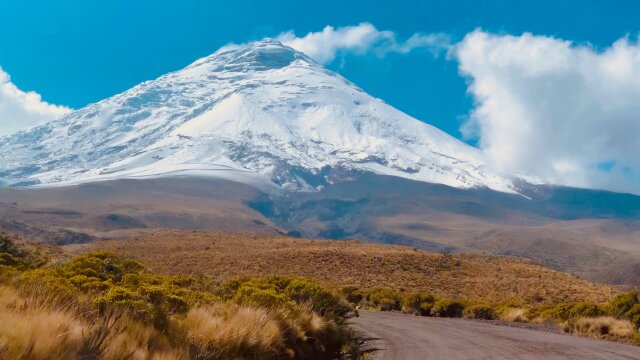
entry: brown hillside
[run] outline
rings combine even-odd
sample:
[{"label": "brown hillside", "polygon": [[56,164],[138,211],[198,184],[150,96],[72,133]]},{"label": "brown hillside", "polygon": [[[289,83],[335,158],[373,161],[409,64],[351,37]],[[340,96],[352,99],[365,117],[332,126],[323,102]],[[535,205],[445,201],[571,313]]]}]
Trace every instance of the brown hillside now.
[{"label": "brown hillside", "polygon": [[68,245],[66,250],[75,254],[98,250],[107,250],[138,259],[154,271],[172,274],[200,273],[215,276],[222,280],[245,276],[290,275],[310,277],[340,285],[353,285],[361,287],[385,286],[410,291],[428,291],[443,296],[495,303],[520,302],[529,304],[574,301],[606,302],[619,291],[614,287],[596,284],[522,260],[513,258],[463,254],[445,255],[403,247],[347,241],[308,240],[252,234],[166,230],[131,230],[118,233],[117,239],[81,245]]}]

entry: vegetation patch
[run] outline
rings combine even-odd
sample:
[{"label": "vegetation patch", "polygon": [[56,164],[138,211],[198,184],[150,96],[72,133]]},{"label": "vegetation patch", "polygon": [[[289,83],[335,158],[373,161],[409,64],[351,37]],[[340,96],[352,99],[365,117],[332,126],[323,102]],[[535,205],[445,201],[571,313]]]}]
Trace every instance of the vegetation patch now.
[{"label": "vegetation patch", "polygon": [[466,307],[463,312],[463,316],[466,318],[488,320],[494,320],[496,317],[496,311],[492,306],[484,304],[479,304]]},{"label": "vegetation patch", "polygon": [[[404,293],[430,293],[441,298],[460,299],[475,303],[495,304],[505,302],[517,303],[528,308],[540,305],[554,305],[561,302],[586,302],[598,304],[605,303],[621,292],[618,288],[601,284],[595,284],[521,259],[473,254],[457,254],[449,255],[397,246],[347,241],[310,240],[255,234],[139,229],[122,233],[123,239],[101,241],[81,246],[66,247],[78,253],[106,250],[137,260],[161,273],[177,275],[190,274],[196,271],[223,281],[245,277],[257,277],[286,275],[316,279],[340,287],[355,286],[361,289],[385,288]],[[394,300],[394,296],[386,296],[385,307],[392,309],[402,308],[403,304]]]},{"label": "vegetation patch", "polygon": [[586,336],[609,340],[617,340],[624,339],[636,342],[640,340],[637,330],[629,321],[623,320],[608,316],[601,316],[597,317],[583,317],[570,319],[562,325],[565,332],[572,333],[577,335]]},{"label": "vegetation patch", "polygon": [[356,359],[360,353],[360,344],[354,334],[344,325],[345,319],[353,314],[352,308],[340,293],[312,280],[288,277],[244,278],[220,283],[208,277],[159,275],[148,272],[140,263],[108,252],[97,252],[76,257],[57,265],[46,265],[7,237],[1,237],[3,254],[10,254],[0,269],[3,281],[0,290],[0,359],[307,359]]},{"label": "vegetation patch", "polygon": [[[122,359],[123,348],[127,359],[352,359],[359,357],[361,344],[344,323],[346,319],[357,314],[357,307],[382,311],[401,311],[415,315],[558,324],[565,332],[610,340],[639,341],[640,311],[640,291],[618,294],[605,300],[603,289],[595,287],[599,296],[582,298],[579,294],[588,294],[588,287],[572,287],[572,296],[558,296],[538,290],[531,298],[506,296],[501,301],[488,301],[498,296],[483,297],[467,291],[455,292],[438,288],[438,282],[430,283],[431,292],[417,286],[415,292],[406,291],[407,287],[361,286],[359,281],[347,286],[328,285],[345,283],[346,279],[328,282],[323,275],[317,279],[259,273],[260,277],[233,277],[206,275],[159,274],[149,272],[142,263],[107,251],[85,253],[63,261],[47,262],[48,258],[18,245],[9,237],[0,238],[0,310],[2,323],[10,325],[0,331],[0,354],[28,354],[25,359],[48,359],[45,354],[55,354],[54,358],[83,359]],[[399,264],[392,256],[367,265],[398,271],[432,272],[435,277],[446,275],[459,280],[470,263],[470,258],[460,260],[449,256],[430,255],[391,248],[388,253],[401,258]],[[318,251],[315,268],[341,269],[352,264],[343,252]],[[529,267],[517,268],[514,274],[545,282],[545,272],[529,272]],[[289,247],[291,240],[273,239],[272,248]],[[420,261],[409,267],[414,256],[434,262],[433,270]],[[34,340],[44,336],[41,331],[60,335],[36,344]],[[550,271],[552,279],[564,281],[564,276]],[[529,294],[519,287],[508,294]],[[505,263],[497,262],[503,271]]]}]

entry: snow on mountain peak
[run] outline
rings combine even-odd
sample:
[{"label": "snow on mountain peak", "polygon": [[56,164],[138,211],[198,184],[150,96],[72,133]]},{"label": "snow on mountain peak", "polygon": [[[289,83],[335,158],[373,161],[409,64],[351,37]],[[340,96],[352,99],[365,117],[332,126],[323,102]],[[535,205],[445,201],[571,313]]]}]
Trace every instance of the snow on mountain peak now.
[{"label": "snow on mountain peak", "polygon": [[[205,67],[207,71],[215,71],[213,72],[226,71],[238,72],[247,71],[265,71],[283,68],[298,60],[304,61],[310,63],[315,63],[312,59],[302,53],[291,48],[274,39],[265,39],[242,46],[233,45],[225,47],[211,55],[197,61],[187,68],[192,68]],[[207,68],[207,65],[214,65]]]},{"label": "snow on mountain peak", "polygon": [[187,175],[226,177],[246,182],[274,184],[282,188],[313,190],[324,184],[352,177],[354,173],[366,171],[464,188],[485,186],[500,191],[513,192],[512,181],[486,171],[478,151],[431,126],[412,118],[378,99],[373,98],[342,77],[324,68],[305,55],[271,38],[246,45],[226,47],[180,70],[140,84],[125,92],[73,112],[60,119],[32,129],[0,139],[0,180],[9,185],[59,185],[111,179]]}]

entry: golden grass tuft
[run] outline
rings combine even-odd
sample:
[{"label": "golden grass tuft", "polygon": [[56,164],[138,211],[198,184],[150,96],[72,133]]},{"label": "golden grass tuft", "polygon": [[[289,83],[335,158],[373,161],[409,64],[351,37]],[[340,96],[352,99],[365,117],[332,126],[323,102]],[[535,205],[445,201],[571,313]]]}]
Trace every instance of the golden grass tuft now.
[{"label": "golden grass tuft", "polygon": [[180,323],[188,333],[188,341],[196,351],[196,358],[223,359],[239,356],[243,358],[253,358],[260,354],[289,354],[284,357],[299,355],[301,349],[296,349],[296,344],[305,344],[312,336],[325,336],[332,333],[337,334],[336,329],[332,329],[332,324],[311,311],[298,311],[292,312],[287,308],[271,308],[251,307],[233,304],[215,304],[209,306],[192,309]]},{"label": "golden grass tuft", "polygon": [[321,349],[309,345],[320,339],[326,340],[315,345],[340,346],[342,334],[337,326],[302,306],[298,309],[253,307],[228,303],[217,303],[192,309],[184,316],[172,318],[168,327],[161,331],[150,324],[139,321],[118,312],[78,312],[82,307],[60,305],[53,302],[44,303],[11,287],[0,287],[0,359],[46,360],[57,359],[77,360],[84,359],[121,360],[254,359],[271,359],[290,358],[297,359],[320,358],[324,359],[332,355],[322,353]]},{"label": "golden grass tuft", "polygon": [[283,336],[278,323],[270,311],[262,308],[253,308],[238,306],[213,305],[208,307],[190,310],[182,322],[188,330],[190,342],[195,345],[203,358],[228,358],[234,355],[239,355],[243,357],[253,354],[268,353],[275,353],[283,344]]},{"label": "golden grass tuft", "polygon": [[601,316],[597,317],[583,317],[570,320],[564,323],[563,326],[564,331],[578,335],[587,336],[604,339],[633,339],[635,335],[635,331],[631,322],[627,320],[618,319],[608,316]]},{"label": "golden grass tuft", "polygon": [[499,315],[499,319],[503,321],[512,322],[527,322],[530,320],[526,316],[526,310],[522,308],[514,308],[510,307],[502,311]]},{"label": "golden grass tuft", "polygon": [[173,344],[162,333],[150,326],[127,318],[124,318],[116,323],[110,330],[103,351],[102,349],[101,358],[113,360],[127,359],[134,360],[143,360],[160,358],[175,359],[188,359],[185,344],[180,342]]},{"label": "golden grass tuft", "polygon": [[0,345],[0,353],[6,354],[9,359],[61,359],[72,358],[76,351],[82,344],[84,337],[88,330],[84,324],[73,314],[67,311],[40,306],[36,306],[31,301],[21,298],[16,291],[8,288],[0,288]]}]

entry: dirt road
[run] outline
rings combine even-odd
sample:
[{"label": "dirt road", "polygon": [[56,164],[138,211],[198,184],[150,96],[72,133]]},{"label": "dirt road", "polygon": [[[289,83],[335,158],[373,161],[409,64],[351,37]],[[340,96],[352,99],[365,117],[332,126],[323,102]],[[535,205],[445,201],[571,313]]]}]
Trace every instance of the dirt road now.
[{"label": "dirt road", "polygon": [[459,319],[436,318],[420,317],[395,313],[361,311],[359,318],[353,319],[353,326],[370,338],[369,346],[377,350],[373,352],[375,360],[427,360],[434,359],[455,360],[478,359],[532,360],[565,359],[640,360],[640,347],[538,330],[498,325],[487,322]]}]

